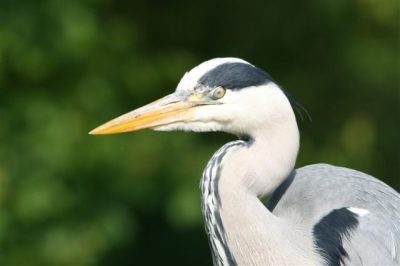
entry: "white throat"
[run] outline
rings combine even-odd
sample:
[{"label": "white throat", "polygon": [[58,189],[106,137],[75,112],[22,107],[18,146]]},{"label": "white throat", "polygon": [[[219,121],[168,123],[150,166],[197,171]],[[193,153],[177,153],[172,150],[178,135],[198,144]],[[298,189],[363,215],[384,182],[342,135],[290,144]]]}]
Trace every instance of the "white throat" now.
[{"label": "white throat", "polygon": [[[276,85],[273,85],[268,88],[259,88],[260,92],[253,88],[256,94],[261,95],[264,91],[268,91],[268,101],[265,102],[263,107],[258,106],[256,101],[253,102],[254,109],[247,114],[242,115],[242,119],[241,123],[251,123],[247,120],[255,121],[254,125],[250,124],[245,128],[253,129],[249,132],[237,132],[248,135],[251,139],[249,145],[245,148],[233,150],[225,155],[222,162],[223,168],[221,175],[221,181],[220,185],[221,191],[227,191],[236,192],[240,189],[251,195],[261,198],[266,196],[272,192],[289,174],[293,170],[296,160],[299,148],[299,133],[295,116],[291,106],[286,97]],[[258,114],[256,110],[264,108],[265,114]],[[254,120],[254,117],[248,118],[252,114],[258,118]],[[249,101],[254,100],[254,97],[249,97]]]}]

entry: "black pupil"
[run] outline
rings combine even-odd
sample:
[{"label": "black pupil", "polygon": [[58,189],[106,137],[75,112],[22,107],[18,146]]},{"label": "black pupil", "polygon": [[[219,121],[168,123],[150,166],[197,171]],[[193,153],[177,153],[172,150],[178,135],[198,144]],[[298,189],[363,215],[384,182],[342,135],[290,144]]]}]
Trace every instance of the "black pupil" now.
[{"label": "black pupil", "polygon": [[223,93],[222,89],[217,89],[214,94],[215,97],[221,97],[222,93]]}]

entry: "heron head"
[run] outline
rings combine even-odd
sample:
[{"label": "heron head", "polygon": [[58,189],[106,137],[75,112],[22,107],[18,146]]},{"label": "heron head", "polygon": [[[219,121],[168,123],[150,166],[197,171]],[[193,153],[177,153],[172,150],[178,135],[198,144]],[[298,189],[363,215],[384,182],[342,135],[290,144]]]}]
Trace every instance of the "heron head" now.
[{"label": "heron head", "polygon": [[223,131],[238,135],[250,135],[259,128],[260,123],[274,124],[283,122],[287,115],[294,116],[286,94],[267,73],[243,60],[235,58],[218,58],[204,62],[185,74],[179,83],[175,92],[167,96],[119,117],[93,130],[89,134],[109,134],[126,132],[149,128],[164,131],[178,130],[204,132],[209,131]]}]

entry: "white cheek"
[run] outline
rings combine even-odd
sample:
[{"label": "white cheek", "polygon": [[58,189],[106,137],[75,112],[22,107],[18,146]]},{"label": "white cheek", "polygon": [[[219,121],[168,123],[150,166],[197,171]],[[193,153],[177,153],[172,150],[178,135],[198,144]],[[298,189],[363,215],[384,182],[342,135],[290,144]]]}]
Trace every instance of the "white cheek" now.
[{"label": "white cheek", "polygon": [[230,119],[231,114],[229,114],[229,108],[228,104],[223,104],[219,105],[207,105],[194,109],[192,121],[197,122],[218,122],[223,123]]},{"label": "white cheek", "polygon": [[240,95],[239,91],[230,90],[226,90],[224,97],[222,97],[219,101],[224,104],[233,104],[239,102],[240,102]]}]

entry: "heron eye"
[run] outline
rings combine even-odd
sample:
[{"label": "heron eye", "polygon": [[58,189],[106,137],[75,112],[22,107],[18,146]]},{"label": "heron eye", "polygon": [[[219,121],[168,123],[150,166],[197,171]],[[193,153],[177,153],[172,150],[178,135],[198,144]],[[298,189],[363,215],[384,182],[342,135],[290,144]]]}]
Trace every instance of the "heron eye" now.
[{"label": "heron eye", "polygon": [[214,89],[212,93],[211,97],[216,100],[222,98],[225,94],[226,90],[222,87],[218,87]]}]

